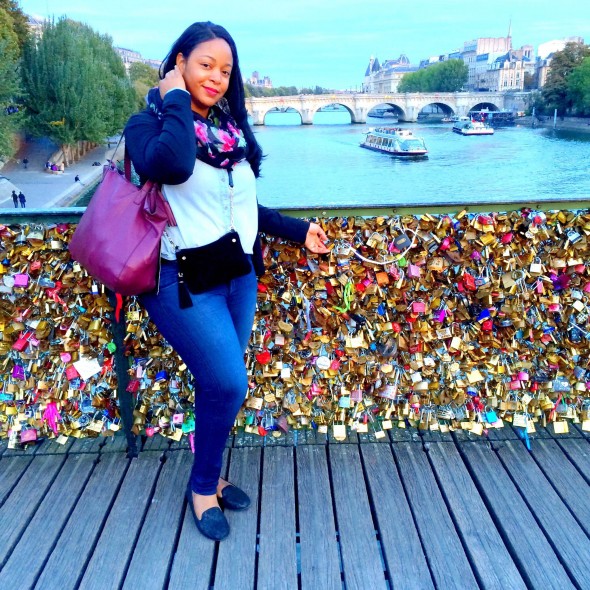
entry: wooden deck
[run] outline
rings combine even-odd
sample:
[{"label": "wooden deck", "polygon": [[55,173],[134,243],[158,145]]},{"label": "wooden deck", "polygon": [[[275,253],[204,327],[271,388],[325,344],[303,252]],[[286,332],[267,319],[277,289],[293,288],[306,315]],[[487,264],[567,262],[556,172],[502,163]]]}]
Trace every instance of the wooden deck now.
[{"label": "wooden deck", "polygon": [[229,538],[216,544],[198,534],[183,496],[192,456],[184,443],[170,445],[166,438],[149,439],[138,459],[126,459],[124,438],[69,441],[64,447],[50,442],[24,452],[10,450],[0,441],[0,589],[192,589],[322,590],[458,588],[544,589],[590,589],[590,439],[575,426],[568,435],[554,436],[542,428],[532,440],[530,453],[511,428],[489,434],[491,439],[471,438],[465,432],[444,435],[397,429],[378,441],[366,434],[341,443],[314,433],[292,433],[282,440],[243,434],[229,440],[225,464],[230,480],[240,483],[254,500],[248,512],[227,513],[232,529]]}]

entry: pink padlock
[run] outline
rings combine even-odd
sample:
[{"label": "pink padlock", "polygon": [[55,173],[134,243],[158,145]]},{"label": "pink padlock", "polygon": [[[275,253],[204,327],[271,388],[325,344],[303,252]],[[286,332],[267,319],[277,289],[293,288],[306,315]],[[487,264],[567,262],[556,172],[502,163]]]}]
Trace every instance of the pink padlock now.
[{"label": "pink padlock", "polygon": [[34,428],[28,428],[21,431],[20,440],[21,443],[31,443],[37,441],[37,430]]},{"label": "pink padlock", "polygon": [[150,437],[154,436],[155,432],[155,428],[152,426],[148,426],[145,428],[145,432],[146,436]]},{"label": "pink padlock", "polygon": [[410,278],[419,278],[421,275],[421,268],[418,266],[413,264],[409,264],[408,267],[407,272],[407,276]]},{"label": "pink padlock", "polygon": [[520,389],[521,385],[521,381],[517,379],[515,379],[510,382],[509,386],[511,390],[515,390]]},{"label": "pink padlock", "polygon": [[548,310],[551,312],[559,312],[561,309],[561,304],[557,303],[553,303],[548,305]]},{"label": "pink padlock", "polygon": [[27,287],[29,282],[29,275],[25,274],[17,274],[15,275],[14,276],[14,287]]},{"label": "pink padlock", "polygon": [[78,372],[74,366],[72,365],[68,365],[65,370],[66,378],[70,381],[79,377],[80,376]]},{"label": "pink padlock", "polygon": [[518,376],[518,380],[523,381],[529,381],[529,374],[525,371],[519,371]]},{"label": "pink padlock", "polygon": [[589,282],[584,285],[583,290],[586,293],[590,293],[590,282]]},{"label": "pink padlock", "polygon": [[182,425],[184,420],[184,414],[182,413],[175,413],[172,418],[173,424],[178,425]]},{"label": "pink padlock", "polygon": [[425,303],[419,300],[417,301],[412,302],[412,309],[413,313],[424,313],[425,311]]},{"label": "pink padlock", "polygon": [[359,402],[362,400],[363,394],[362,390],[360,389],[355,389],[351,391],[351,400],[355,402]]}]

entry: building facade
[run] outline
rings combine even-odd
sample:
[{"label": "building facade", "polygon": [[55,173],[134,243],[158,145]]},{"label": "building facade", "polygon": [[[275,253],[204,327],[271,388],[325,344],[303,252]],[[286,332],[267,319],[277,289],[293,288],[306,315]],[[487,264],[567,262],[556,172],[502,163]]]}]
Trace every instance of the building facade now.
[{"label": "building facade", "polygon": [[478,56],[489,55],[500,55],[505,53],[512,49],[512,39],[509,33],[507,37],[487,38],[479,38],[464,42],[463,50],[461,53],[461,57],[468,68],[468,79],[465,86],[465,90],[473,91],[478,89],[478,75],[481,75],[482,67],[482,62],[487,62],[488,58],[480,58],[478,63]]},{"label": "building facade", "polygon": [[251,76],[251,77],[243,81],[246,83],[256,87],[273,89],[272,83],[271,79],[267,76],[261,77],[258,71],[254,71]]},{"label": "building facade", "polygon": [[362,92],[373,93],[394,93],[398,91],[398,87],[401,80],[405,74],[417,71],[418,67],[412,66],[407,56],[403,54],[396,60],[387,60],[381,64],[377,58],[371,57],[367,68],[365,74],[362,86]]}]

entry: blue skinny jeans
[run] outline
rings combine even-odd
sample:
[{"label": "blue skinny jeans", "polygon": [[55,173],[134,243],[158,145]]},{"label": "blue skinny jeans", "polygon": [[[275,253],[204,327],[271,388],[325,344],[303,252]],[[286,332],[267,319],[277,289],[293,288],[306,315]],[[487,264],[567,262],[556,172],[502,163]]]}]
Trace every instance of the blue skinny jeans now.
[{"label": "blue skinny jeans", "polygon": [[196,494],[209,495],[215,494],[221,472],[223,453],[228,435],[246,395],[248,385],[244,357],[252,328],[256,304],[257,280],[253,270],[248,274],[203,293],[191,296],[193,307],[183,309],[179,308],[176,261],[162,264],[159,291],[142,295],[140,299],[161,334],[178,353],[194,377],[195,385],[195,454],[190,480],[192,489]]}]

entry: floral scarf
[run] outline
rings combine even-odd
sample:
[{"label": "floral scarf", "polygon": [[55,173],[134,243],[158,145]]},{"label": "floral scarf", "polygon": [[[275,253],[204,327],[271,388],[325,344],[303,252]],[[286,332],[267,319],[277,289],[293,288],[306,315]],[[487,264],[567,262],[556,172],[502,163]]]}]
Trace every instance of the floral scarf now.
[{"label": "floral scarf", "polygon": [[[197,148],[197,159],[215,167],[229,169],[246,158],[246,151],[247,143],[243,133],[239,128],[227,109],[226,110],[219,104],[212,107],[207,118],[193,112],[194,123]],[[162,101],[158,87],[149,90],[146,100],[148,107],[161,119],[162,117]]]}]

